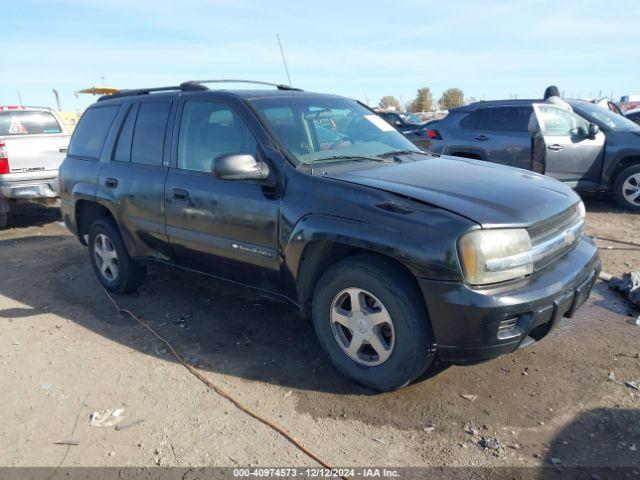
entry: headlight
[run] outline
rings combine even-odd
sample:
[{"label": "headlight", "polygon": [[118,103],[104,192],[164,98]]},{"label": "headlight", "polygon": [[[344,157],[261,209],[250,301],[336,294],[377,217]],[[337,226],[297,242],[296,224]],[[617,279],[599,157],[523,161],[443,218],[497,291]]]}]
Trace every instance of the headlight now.
[{"label": "headlight", "polygon": [[530,274],[533,270],[533,260],[531,252],[531,242],[528,232],[524,229],[489,229],[485,230],[475,230],[465,234],[460,238],[458,247],[464,275],[469,284],[480,285],[499,282]]},{"label": "headlight", "polygon": [[586,216],[586,210],[583,201],[580,201],[577,207],[578,215],[579,213],[580,218],[584,219]]}]

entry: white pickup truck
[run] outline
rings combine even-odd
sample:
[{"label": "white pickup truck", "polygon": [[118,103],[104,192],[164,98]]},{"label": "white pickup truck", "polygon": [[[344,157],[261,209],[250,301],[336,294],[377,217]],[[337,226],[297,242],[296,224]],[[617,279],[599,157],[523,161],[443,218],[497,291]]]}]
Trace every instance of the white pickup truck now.
[{"label": "white pickup truck", "polygon": [[58,115],[50,108],[14,106],[0,106],[0,230],[7,225],[8,214],[15,202],[24,201],[47,203],[55,202],[58,195],[57,191],[58,169],[65,156],[70,137]]}]

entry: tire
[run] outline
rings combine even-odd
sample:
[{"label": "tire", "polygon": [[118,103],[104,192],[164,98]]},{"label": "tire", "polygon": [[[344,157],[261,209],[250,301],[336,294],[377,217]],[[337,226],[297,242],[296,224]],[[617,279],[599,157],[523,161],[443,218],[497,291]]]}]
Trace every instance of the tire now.
[{"label": "tire", "polygon": [[101,283],[108,291],[116,293],[129,293],[137,290],[142,284],[146,276],[146,267],[133,261],[126,250],[118,228],[114,220],[109,217],[103,217],[93,222],[90,227],[88,247],[90,261],[96,275]]},{"label": "tire", "polygon": [[4,229],[8,224],[8,213],[6,212],[0,212],[0,229]]},{"label": "tire", "polygon": [[[640,164],[630,166],[618,174],[614,183],[614,194],[619,205],[624,208],[636,211],[640,211]],[[635,192],[637,195],[634,199]]]},{"label": "tire", "polygon": [[[353,381],[377,391],[391,391],[405,386],[423,374],[433,361],[434,355],[427,311],[421,294],[410,275],[392,261],[377,255],[364,254],[343,260],[329,268],[319,279],[314,292],[312,312],[314,327],[320,343],[337,370]],[[362,313],[353,314],[352,299],[358,298]],[[391,321],[371,327],[374,322],[383,322],[387,317]],[[350,327],[343,325],[345,321],[351,322]]]}]

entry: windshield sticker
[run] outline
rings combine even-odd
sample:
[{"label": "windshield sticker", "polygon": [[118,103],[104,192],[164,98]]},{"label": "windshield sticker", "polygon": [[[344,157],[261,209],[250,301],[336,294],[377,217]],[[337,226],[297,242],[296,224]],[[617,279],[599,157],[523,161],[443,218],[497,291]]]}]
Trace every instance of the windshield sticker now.
[{"label": "windshield sticker", "polygon": [[380,130],[385,132],[394,131],[395,129],[388,123],[383,119],[377,115],[371,114],[373,115],[363,115],[368,120]]},{"label": "windshield sticker", "polygon": [[21,123],[20,121],[16,119],[12,119],[11,125],[10,125],[8,133],[13,134],[24,134],[28,133],[26,129]]}]

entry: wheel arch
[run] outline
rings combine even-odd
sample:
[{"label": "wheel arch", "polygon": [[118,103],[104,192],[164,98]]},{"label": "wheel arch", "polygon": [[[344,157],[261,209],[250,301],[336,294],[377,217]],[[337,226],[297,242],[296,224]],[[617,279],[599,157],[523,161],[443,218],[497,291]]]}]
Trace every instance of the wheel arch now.
[{"label": "wheel arch", "polygon": [[89,233],[89,229],[92,223],[99,218],[110,217],[115,221],[115,217],[109,208],[93,200],[80,199],[75,202],[75,221],[78,238],[83,245],[87,245],[86,237]]},{"label": "wheel arch", "polygon": [[295,297],[304,317],[310,316],[313,294],[316,284],[323,273],[334,264],[348,257],[365,254],[372,254],[394,263],[408,275],[419,289],[417,278],[422,274],[418,261],[419,247],[410,239],[370,225],[345,219],[329,217],[307,217],[295,227],[285,248],[285,262],[289,276],[285,288],[291,298]]},{"label": "wheel arch", "polygon": [[640,164],[640,152],[630,152],[621,155],[616,161],[612,162],[608,175],[608,182],[609,186],[613,186],[619,174],[627,168],[636,164]]}]

